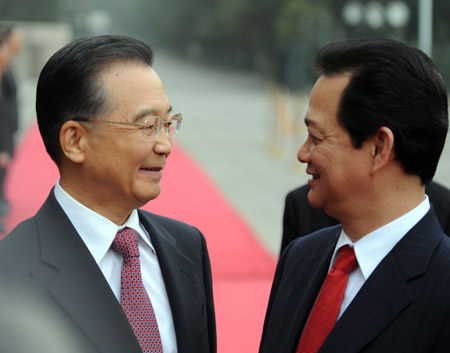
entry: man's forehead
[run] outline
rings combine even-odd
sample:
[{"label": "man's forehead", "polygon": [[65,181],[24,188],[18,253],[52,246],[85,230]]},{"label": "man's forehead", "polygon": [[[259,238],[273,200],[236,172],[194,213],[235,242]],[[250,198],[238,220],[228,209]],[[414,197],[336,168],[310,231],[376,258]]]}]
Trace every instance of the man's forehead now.
[{"label": "man's forehead", "polygon": [[116,91],[122,93],[131,91],[138,95],[140,91],[149,89],[152,91],[159,94],[160,93],[165,95],[165,92],[163,84],[160,78],[151,66],[139,62],[129,61],[121,61],[104,67],[98,74],[98,80],[100,84],[107,92],[111,93]]},{"label": "man's forehead", "polygon": [[320,122],[316,120],[312,117],[307,115],[304,120],[304,122],[308,129],[312,129],[322,133],[324,133],[324,126],[322,126]]},{"label": "man's forehead", "polygon": [[98,73],[99,76],[105,76],[113,72],[118,70],[123,71],[127,71],[131,69],[140,68],[149,70],[155,74],[153,67],[145,63],[141,62],[137,60],[127,59],[116,59],[118,60],[113,60],[103,64]]}]

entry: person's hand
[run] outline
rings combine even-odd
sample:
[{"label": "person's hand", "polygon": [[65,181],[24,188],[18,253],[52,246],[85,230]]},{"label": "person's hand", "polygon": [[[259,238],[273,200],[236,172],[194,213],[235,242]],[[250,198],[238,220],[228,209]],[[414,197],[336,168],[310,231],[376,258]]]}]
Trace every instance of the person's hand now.
[{"label": "person's hand", "polygon": [[10,161],[10,156],[9,152],[5,151],[0,151],[0,168],[5,168],[9,165]]}]

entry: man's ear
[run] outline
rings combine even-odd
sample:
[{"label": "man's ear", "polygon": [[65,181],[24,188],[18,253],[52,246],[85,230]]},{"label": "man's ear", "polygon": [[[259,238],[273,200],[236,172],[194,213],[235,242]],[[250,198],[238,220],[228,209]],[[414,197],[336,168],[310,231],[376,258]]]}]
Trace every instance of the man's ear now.
[{"label": "man's ear", "polygon": [[85,160],[84,145],[84,141],[87,132],[82,125],[78,122],[70,120],[64,123],[60,131],[60,143],[62,151],[66,158],[75,163],[81,163]]},{"label": "man's ear", "polygon": [[373,147],[372,154],[373,163],[372,172],[375,173],[384,167],[390,161],[395,158],[394,137],[392,130],[390,128],[383,126],[378,131],[372,138]]}]

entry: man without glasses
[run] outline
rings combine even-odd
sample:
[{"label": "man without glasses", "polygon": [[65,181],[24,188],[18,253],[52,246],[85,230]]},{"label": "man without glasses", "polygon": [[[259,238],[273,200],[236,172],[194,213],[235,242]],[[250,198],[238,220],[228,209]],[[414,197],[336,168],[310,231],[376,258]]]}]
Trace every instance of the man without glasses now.
[{"label": "man without glasses", "polygon": [[279,260],[268,305],[259,353],[284,353],[429,352],[448,352],[450,345],[450,240],[443,232],[425,193],[425,187],[433,178],[446,138],[448,127],[448,98],[443,80],[432,61],[422,51],[393,40],[370,39],[345,41],[324,46],[317,55],[316,68],[321,75],[313,88],[305,120],[309,135],[298,153],[299,161],[307,164],[306,172],[310,175],[308,201],[313,207],[322,209],[342,224],[297,239],[288,245]]}]

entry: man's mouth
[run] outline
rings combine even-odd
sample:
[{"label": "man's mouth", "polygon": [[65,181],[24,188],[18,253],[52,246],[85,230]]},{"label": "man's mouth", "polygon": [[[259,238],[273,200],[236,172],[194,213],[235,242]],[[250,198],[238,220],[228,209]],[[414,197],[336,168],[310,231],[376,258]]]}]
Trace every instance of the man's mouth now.
[{"label": "man's mouth", "polygon": [[313,172],[306,170],[306,173],[312,177],[312,179],[320,179],[320,174],[314,174]]},{"label": "man's mouth", "polygon": [[153,167],[149,168],[141,168],[141,170],[156,172],[158,172],[162,170],[164,168],[160,167]]}]

